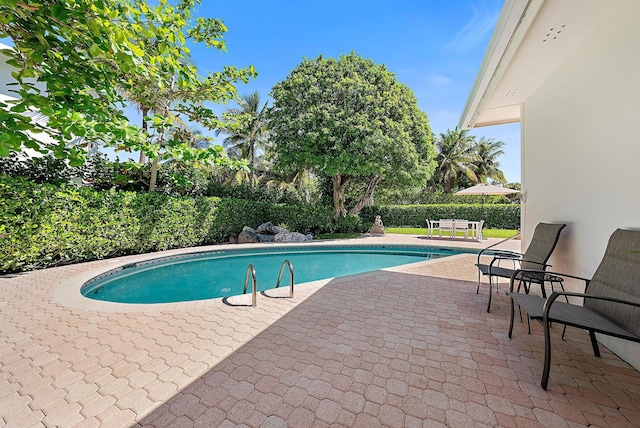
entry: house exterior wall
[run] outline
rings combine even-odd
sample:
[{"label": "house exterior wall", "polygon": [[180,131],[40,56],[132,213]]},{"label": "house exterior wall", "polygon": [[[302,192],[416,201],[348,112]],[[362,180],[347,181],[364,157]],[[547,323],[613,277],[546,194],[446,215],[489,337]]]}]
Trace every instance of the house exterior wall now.
[{"label": "house exterior wall", "polygon": [[[612,11],[598,23],[590,38],[567,59],[566,63],[548,78],[523,105],[522,135],[523,245],[526,249],[536,224],[541,221],[566,222],[568,226],[563,233],[556,251],[550,262],[556,270],[591,278],[602,257],[610,234],[617,228],[640,228],[640,138],[638,129],[640,93],[640,34],[640,2],[629,1]],[[601,338],[602,343],[640,370],[640,345],[609,338]],[[569,284],[572,289],[578,284]]]}]

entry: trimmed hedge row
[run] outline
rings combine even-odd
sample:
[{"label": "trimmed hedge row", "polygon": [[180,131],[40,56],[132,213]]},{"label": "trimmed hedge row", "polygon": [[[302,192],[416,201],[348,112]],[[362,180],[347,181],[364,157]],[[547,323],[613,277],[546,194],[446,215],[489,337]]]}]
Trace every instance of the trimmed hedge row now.
[{"label": "trimmed hedge row", "polygon": [[157,193],[139,193],[109,190],[100,192],[88,188],[60,187],[0,176],[0,258],[0,273],[22,271],[131,254],[210,244],[226,241],[230,233],[238,233],[246,224],[255,227],[264,222],[286,223],[291,230],[320,233],[334,230],[333,213],[327,207],[274,205],[268,203],[210,197],[173,197]]},{"label": "trimmed hedge row", "polygon": [[409,205],[377,206],[368,206],[363,208],[360,214],[363,222],[373,222],[376,216],[380,215],[385,226],[394,227],[426,227],[426,219],[440,219],[457,218],[478,221],[484,218],[486,228],[509,229],[520,229],[520,204],[485,204],[483,208],[480,204],[443,204],[441,205]]},{"label": "trimmed hedge row", "polygon": [[[239,199],[223,199],[216,197],[174,197],[158,193],[141,193],[111,190],[107,191],[96,191],[90,188],[62,187],[0,176],[0,273],[16,272],[118,256],[225,242],[231,233],[237,233],[246,225],[255,227],[267,221],[284,225],[289,229],[301,232],[321,233],[339,231],[366,231],[374,221],[376,215],[380,215],[386,226],[401,226],[424,227],[426,218],[450,218],[453,211],[456,218],[479,220],[481,216],[481,205],[428,205],[365,207],[359,216],[348,216],[334,223],[332,208],[307,205],[285,205]],[[484,205],[484,217],[488,228],[518,229],[520,224],[520,205]]]}]

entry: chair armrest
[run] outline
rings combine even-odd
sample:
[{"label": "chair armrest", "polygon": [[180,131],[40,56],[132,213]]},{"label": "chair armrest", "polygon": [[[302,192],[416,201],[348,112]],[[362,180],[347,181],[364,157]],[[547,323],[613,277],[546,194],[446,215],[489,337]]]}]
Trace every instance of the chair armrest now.
[{"label": "chair armrest", "polygon": [[492,248],[497,246],[502,243],[520,236],[520,232],[519,232],[514,235],[510,237],[504,239],[487,247],[484,248],[478,253],[477,264],[480,264],[480,259],[484,252],[491,249]]},{"label": "chair armrest", "polygon": [[561,296],[576,297],[581,297],[586,299],[590,299],[613,302],[614,303],[624,304],[640,308],[640,302],[636,302],[614,298],[602,296],[598,296],[585,293],[567,292],[560,291],[559,293],[554,291],[547,299],[544,304],[543,309],[543,321],[547,323],[548,315],[552,305],[557,298]]},{"label": "chair armrest", "polygon": [[503,260],[520,261],[522,261],[523,260],[515,255],[511,256],[504,256],[496,255],[498,256],[494,256],[494,257],[490,263],[490,269],[494,264],[495,262]]},{"label": "chair armrest", "polygon": [[524,254],[518,252],[507,250],[497,250],[493,251],[493,256],[511,257],[522,257],[523,255]]},{"label": "chair armrest", "polygon": [[529,273],[534,274],[540,274],[544,275],[546,274],[553,275],[565,278],[570,278],[585,281],[585,290],[588,285],[590,281],[590,279],[569,274],[557,272],[543,270],[533,269],[516,269],[512,275],[510,282],[510,292],[513,292],[514,288],[514,283],[517,278],[519,274],[525,274]]}]

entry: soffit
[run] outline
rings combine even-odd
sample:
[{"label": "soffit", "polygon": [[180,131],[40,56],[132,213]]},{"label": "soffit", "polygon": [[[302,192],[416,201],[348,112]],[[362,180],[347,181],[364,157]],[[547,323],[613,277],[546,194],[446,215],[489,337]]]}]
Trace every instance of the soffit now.
[{"label": "soffit", "polygon": [[467,105],[473,105],[472,98],[477,99],[475,111],[464,111],[461,127],[474,127],[514,122],[521,120],[521,106],[541,84],[571,56],[572,52],[580,46],[596,27],[598,23],[617,1],[587,0],[530,0],[524,9],[514,11],[520,15],[518,24],[513,32],[501,35],[503,39],[510,38],[502,52],[488,50],[486,55],[495,58],[496,68],[484,70],[482,74],[491,73],[490,80],[484,75],[484,80],[489,82],[484,88],[480,87],[470,94],[470,101]]}]

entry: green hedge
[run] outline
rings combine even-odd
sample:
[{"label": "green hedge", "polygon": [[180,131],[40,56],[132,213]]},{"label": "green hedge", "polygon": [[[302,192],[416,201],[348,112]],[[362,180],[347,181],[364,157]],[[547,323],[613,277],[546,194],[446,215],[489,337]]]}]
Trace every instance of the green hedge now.
[{"label": "green hedge", "polygon": [[452,212],[456,218],[478,221],[484,218],[486,228],[507,229],[520,229],[520,204],[485,204],[483,208],[481,204],[446,204],[442,205],[405,205],[383,206],[372,206],[364,207],[360,214],[363,222],[373,222],[376,216],[380,215],[385,226],[394,227],[426,227],[426,219],[443,219],[452,218]]},{"label": "green hedge", "polygon": [[0,251],[0,273],[15,272],[123,255],[210,244],[226,241],[230,233],[239,233],[244,225],[255,227],[266,221],[286,224],[293,230],[318,233],[334,231],[332,210],[323,207],[274,205],[269,203],[211,197],[173,197],[157,193],[140,193],[110,190],[101,192],[90,189],[42,184],[0,176]]}]

